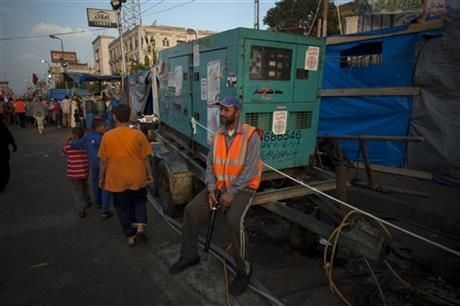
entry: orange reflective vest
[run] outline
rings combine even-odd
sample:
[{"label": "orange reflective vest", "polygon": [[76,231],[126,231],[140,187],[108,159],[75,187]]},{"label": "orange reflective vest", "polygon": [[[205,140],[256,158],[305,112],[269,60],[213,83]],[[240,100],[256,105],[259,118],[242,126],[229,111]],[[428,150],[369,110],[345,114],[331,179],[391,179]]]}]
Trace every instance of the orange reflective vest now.
[{"label": "orange reflective vest", "polygon": [[[222,129],[219,129],[214,137],[213,146],[213,167],[216,178],[216,186],[217,190],[221,190],[225,186],[226,190],[230,188],[233,180],[240,175],[244,168],[246,157],[248,142],[251,137],[256,130],[256,128],[247,124],[243,123],[241,133],[236,133],[228,151],[227,150],[225,135]],[[247,187],[254,190],[257,190],[260,184],[263,164],[259,158],[258,169],[258,174],[250,180]]]}]

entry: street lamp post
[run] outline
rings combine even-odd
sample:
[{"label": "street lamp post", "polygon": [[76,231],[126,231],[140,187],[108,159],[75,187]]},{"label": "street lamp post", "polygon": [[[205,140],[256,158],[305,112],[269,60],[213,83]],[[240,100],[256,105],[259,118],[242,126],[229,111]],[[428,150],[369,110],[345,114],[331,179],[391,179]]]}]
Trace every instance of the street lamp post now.
[{"label": "street lamp post", "polygon": [[[65,68],[67,65],[68,64],[64,63],[64,51],[63,40],[59,37],[55,35],[51,34],[49,36],[50,38],[59,40],[61,45],[61,65],[63,69],[64,74],[65,72]],[[66,81],[64,80],[66,90],[67,88],[68,90],[68,85]],[[65,78],[63,73],[63,79]]]},{"label": "street lamp post", "polygon": [[48,72],[46,80],[46,88],[48,92],[49,89],[49,81],[52,77],[51,70],[51,66],[49,62],[47,60],[43,59],[42,58],[41,63],[46,63],[48,66]]},{"label": "street lamp post", "polygon": [[60,40],[61,47],[61,51],[64,52],[63,40],[57,36],[52,34],[49,35],[50,38]]},{"label": "street lamp post", "polygon": [[123,26],[121,20],[121,15],[122,5],[127,1],[125,0],[111,0],[111,4],[113,11],[114,9],[117,13],[118,21],[118,26],[120,41],[122,57],[121,78],[121,86],[120,92],[121,94],[124,90],[124,78],[127,71],[125,59],[124,45],[123,38]]}]

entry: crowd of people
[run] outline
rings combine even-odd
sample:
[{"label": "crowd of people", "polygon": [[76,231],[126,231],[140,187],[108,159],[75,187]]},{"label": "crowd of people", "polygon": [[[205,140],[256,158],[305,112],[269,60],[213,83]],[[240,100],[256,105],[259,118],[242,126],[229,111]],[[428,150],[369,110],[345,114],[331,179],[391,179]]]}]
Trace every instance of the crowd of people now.
[{"label": "crowd of people", "polygon": [[[112,205],[116,209],[119,220],[123,230],[128,239],[128,244],[133,245],[139,240],[146,240],[144,228],[147,222],[146,201],[146,185],[153,182],[149,159],[152,149],[147,137],[140,131],[129,127],[131,112],[130,106],[120,105],[114,109],[113,117],[116,123],[116,128],[109,130],[106,121],[98,118],[92,120],[92,129],[86,131],[81,127],[73,128],[62,151],[67,161],[67,177],[71,181],[73,197],[78,210],[79,218],[87,217],[87,209],[91,207],[94,201],[97,208],[102,209],[101,219],[107,219],[113,216]],[[88,181],[90,173],[93,193],[91,200]]]},{"label": "crowd of people", "polygon": [[[9,125],[16,124],[22,128],[26,128],[30,125],[37,128],[39,134],[43,134],[46,127],[68,128],[81,127],[90,129],[93,118],[105,119],[111,128],[113,124],[111,113],[113,106],[117,105],[117,101],[110,99],[107,95],[103,94],[102,98],[93,102],[83,101],[79,96],[66,96],[62,99],[43,99],[36,97],[25,99],[19,97],[15,99],[7,96],[0,96],[0,120]],[[89,106],[92,110],[86,110]]]}]

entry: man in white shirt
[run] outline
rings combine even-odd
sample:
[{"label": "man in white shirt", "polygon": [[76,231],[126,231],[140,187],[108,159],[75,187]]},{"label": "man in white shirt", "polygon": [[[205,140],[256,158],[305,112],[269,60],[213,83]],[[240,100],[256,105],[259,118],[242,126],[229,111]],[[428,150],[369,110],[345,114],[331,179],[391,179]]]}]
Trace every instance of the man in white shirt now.
[{"label": "man in white shirt", "polygon": [[68,98],[68,96],[65,96],[65,100],[64,98],[61,102],[61,106],[63,117],[63,127],[70,127],[71,123],[72,114],[71,113],[71,102]]}]

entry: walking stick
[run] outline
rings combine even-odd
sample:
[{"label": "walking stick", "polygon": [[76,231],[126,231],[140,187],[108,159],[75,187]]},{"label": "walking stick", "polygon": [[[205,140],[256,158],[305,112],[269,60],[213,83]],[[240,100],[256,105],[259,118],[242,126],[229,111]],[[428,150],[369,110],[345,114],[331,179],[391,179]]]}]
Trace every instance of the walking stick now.
[{"label": "walking stick", "polygon": [[217,205],[216,205],[212,207],[210,214],[210,219],[207,232],[203,255],[203,260],[207,261],[208,260],[209,252],[212,236],[214,229],[216,217],[216,214],[218,209]]}]

